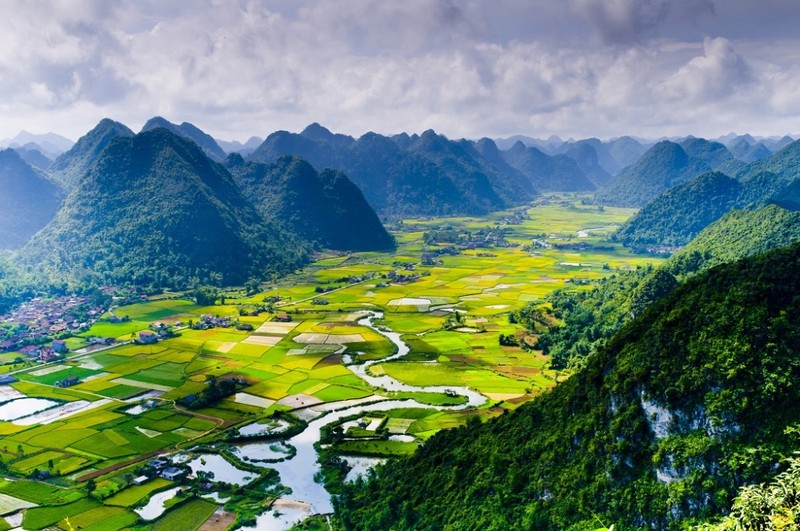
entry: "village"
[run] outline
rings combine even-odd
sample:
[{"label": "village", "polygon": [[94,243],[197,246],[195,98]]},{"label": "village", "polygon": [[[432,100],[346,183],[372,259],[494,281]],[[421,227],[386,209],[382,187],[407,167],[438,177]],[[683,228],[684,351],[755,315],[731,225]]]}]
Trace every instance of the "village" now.
[{"label": "village", "polygon": [[89,329],[107,309],[105,305],[96,303],[86,296],[69,295],[53,298],[37,297],[23,304],[16,309],[2,316],[2,341],[0,341],[0,351],[24,350],[29,347],[43,344],[54,339],[60,339]]}]

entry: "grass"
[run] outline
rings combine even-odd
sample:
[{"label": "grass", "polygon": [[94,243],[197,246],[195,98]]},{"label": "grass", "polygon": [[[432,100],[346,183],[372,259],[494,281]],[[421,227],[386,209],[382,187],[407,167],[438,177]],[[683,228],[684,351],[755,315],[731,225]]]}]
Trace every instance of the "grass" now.
[{"label": "grass", "polygon": [[167,512],[153,524],[153,531],[193,531],[199,528],[216,511],[217,505],[201,499],[192,499],[181,504]]},{"label": "grass", "polygon": [[29,509],[25,512],[23,520],[23,528],[28,529],[40,529],[54,524],[63,520],[100,507],[99,503],[86,497],[73,502],[63,505],[56,505],[45,507],[38,507]]},{"label": "grass", "polygon": [[116,531],[127,528],[139,519],[137,515],[122,508],[101,506],[76,515],[69,518],[69,525],[67,529],[71,526],[74,529],[98,531]]},{"label": "grass", "polygon": [[160,478],[156,478],[142,485],[134,485],[126,488],[114,495],[104,500],[104,504],[112,506],[116,506],[129,508],[137,505],[142,500],[149,497],[154,492],[164,489],[173,484],[171,482]]},{"label": "grass", "polygon": [[12,481],[0,480],[0,493],[10,495],[38,505],[58,505],[76,501],[82,497],[81,493],[77,491],[58,487],[28,480],[18,480]]},{"label": "grass", "polygon": [[406,443],[406,442],[387,440],[372,440],[370,441],[345,441],[334,445],[337,451],[343,454],[378,456],[404,456],[412,454],[420,444],[413,442]]}]

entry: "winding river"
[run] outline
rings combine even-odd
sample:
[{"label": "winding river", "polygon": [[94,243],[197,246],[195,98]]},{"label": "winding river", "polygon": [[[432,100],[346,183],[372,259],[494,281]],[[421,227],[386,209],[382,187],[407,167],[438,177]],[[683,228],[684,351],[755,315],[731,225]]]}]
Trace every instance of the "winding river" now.
[{"label": "winding river", "polygon": [[349,359],[345,359],[348,368],[371,386],[393,391],[453,393],[467,397],[467,403],[450,407],[434,406],[411,400],[393,400],[376,397],[368,403],[342,404],[342,408],[310,421],[307,429],[286,441],[298,450],[292,459],[268,465],[279,472],[282,484],[290,488],[292,492],[280,506],[279,515],[272,511],[263,514],[259,517],[255,527],[243,529],[265,531],[277,531],[287,529],[311,514],[325,514],[333,511],[329,493],[314,479],[320,468],[317,462],[318,456],[313,444],[319,440],[322,427],[346,417],[372,411],[383,411],[410,407],[443,410],[458,410],[481,405],[487,401],[486,397],[469,388],[449,386],[411,386],[398,381],[387,375],[377,377],[369,374],[369,366],[401,358],[409,353],[410,348],[402,339],[400,334],[375,325],[374,321],[383,317],[381,312],[369,311],[357,324],[368,326],[394,343],[398,349],[397,353],[389,357],[356,365]]}]

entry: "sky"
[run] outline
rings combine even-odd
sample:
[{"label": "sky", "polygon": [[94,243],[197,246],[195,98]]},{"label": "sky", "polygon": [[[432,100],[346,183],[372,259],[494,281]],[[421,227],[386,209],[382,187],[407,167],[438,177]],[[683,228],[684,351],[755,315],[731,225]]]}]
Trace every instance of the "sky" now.
[{"label": "sky", "polygon": [[75,140],[107,116],[138,131],[149,117],[159,115],[177,124],[187,120],[220,140],[244,140],[279,130],[300,131],[312,121],[356,137],[368,131],[389,134],[433,129],[452,138],[508,137],[512,135],[610,138],[627,134],[650,138],[691,135],[713,138],[733,131],[762,136],[800,133],[800,2],[794,0],[105,0],[0,0],[0,138],[11,137],[23,129],[33,133],[55,132]]}]

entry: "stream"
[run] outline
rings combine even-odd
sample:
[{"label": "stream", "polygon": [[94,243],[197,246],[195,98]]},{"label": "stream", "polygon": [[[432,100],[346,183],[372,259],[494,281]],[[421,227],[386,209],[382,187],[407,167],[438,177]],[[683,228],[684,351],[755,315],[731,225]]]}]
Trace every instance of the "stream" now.
[{"label": "stream", "polygon": [[372,386],[392,391],[405,391],[453,393],[467,397],[467,402],[458,406],[446,407],[423,404],[414,400],[397,400],[376,398],[376,402],[348,406],[311,420],[305,430],[287,441],[298,450],[294,458],[278,463],[272,463],[268,466],[278,471],[283,485],[291,488],[292,492],[280,507],[278,515],[272,510],[259,516],[255,526],[242,529],[264,531],[282,531],[313,514],[325,514],[333,511],[329,493],[313,478],[321,470],[317,462],[318,456],[313,444],[319,440],[322,427],[346,417],[372,411],[384,411],[401,408],[421,408],[443,410],[458,410],[481,405],[487,400],[484,396],[466,387],[444,386],[410,386],[385,375],[377,377],[369,374],[368,368],[374,364],[402,358],[411,350],[401,338],[401,334],[375,326],[374,320],[384,317],[381,312],[370,311],[357,324],[368,326],[394,343],[398,349],[397,353],[389,357],[356,365],[346,355],[344,362],[353,373]]}]

